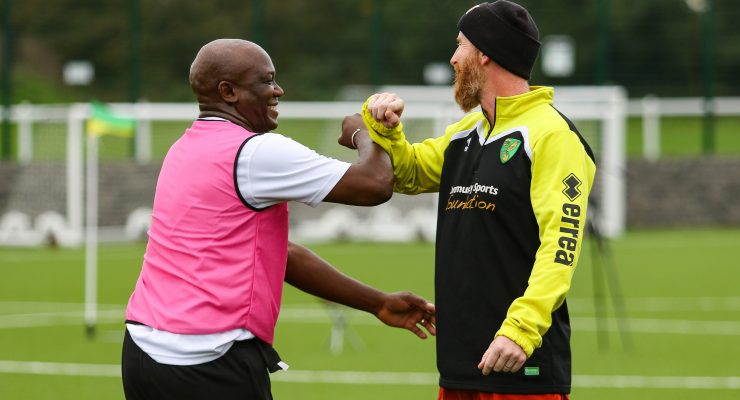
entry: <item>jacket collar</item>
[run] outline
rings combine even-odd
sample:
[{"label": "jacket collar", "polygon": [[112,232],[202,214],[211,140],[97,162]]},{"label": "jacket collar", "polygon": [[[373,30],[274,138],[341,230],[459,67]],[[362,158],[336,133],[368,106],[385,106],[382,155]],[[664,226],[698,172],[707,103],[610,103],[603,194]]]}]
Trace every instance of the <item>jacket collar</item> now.
[{"label": "jacket collar", "polygon": [[495,125],[508,120],[513,119],[518,117],[530,110],[538,106],[545,104],[553,104],[554,90],[552,87],[540,86],[531,86],[529,91],[525,93],[513,96],[501,97],[496,97],[495,114]]}]

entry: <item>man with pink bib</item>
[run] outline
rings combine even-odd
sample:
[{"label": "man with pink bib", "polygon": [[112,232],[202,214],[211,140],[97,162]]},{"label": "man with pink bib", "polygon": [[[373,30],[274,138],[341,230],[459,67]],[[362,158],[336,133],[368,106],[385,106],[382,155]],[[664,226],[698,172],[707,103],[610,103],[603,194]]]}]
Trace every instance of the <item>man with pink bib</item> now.
[{"label": "man with pink bib", "polygon": [[288,138],[272,132],[277,126],[278,100],[284,92],[275,79],[275,69],[268,54],[256,44],[244,40],[220,39],[202,46],[190,68],[190,83],[199,103],[200,116],[167,153],[157,183],[147,247],[141,272],[127,308],[122,360],[123,385],[126,399],[271,399],[269,372],[287,368],[272,346],[284,281],[312,295],[372,313],[386,325],[408,329],[422,339],[435,332],[435,306],[408,292],[386,294],[342,274],[306,248],[288,241],[288,201],[297,201],[314,206],[323,201],[366,206],[381,204],[391,198],[393,182],[389,156],[371,140],[359,115],[345,118],[342,128],[359,152],[358,161],[352,164],[325,157]]}]

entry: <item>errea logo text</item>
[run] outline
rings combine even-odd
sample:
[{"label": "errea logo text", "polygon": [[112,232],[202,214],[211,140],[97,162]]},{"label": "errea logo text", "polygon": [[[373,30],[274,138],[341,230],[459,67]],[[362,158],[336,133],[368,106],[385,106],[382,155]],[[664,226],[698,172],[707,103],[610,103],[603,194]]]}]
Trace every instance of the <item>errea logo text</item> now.
[{"label": "errea logo text", "polygon": [[581,214],[581,210],[579,205],[570,203],[565,203],[562,207],[563,214],[561,218],[562,225],[559,230],[562,235],[558,240],[559,250],[556,251],[554,262],[569,266],[572,266],[575,259],[575,251],[578,245],[580,222],[579,218]]}]

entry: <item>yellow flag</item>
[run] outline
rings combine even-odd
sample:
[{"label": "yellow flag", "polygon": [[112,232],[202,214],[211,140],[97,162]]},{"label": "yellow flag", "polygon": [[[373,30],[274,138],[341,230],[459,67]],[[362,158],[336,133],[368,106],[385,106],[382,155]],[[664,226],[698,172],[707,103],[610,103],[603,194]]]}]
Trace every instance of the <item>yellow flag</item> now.
[{"label": "yellow flag", "polygon": [[107,135],[111,135],[123,137],[132,137],[134,132],[135,124],[135,120],[130,118],[126,118],[113,115],[105,105],[97,102],[91,103],[92,110],[92,114],[86,125],[88,135],[95,135],[100,136]]}]

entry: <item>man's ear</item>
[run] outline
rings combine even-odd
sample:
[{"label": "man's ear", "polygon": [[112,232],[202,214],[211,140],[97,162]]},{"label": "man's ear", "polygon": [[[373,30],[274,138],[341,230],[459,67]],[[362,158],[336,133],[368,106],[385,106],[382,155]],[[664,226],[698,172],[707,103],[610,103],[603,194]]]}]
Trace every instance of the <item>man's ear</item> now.
[{"label": "man's ear", "polygon": [[227,103],[235,103],[239,100],[235,89],[233,84],[227,81],[220,81],[218,85],[218,92],[220,97]]},{"label": "man's ear", "polygon": [[478,55],[478,60],[480,65],[485,65],[492,61],[491,58],[486,55],[482,52],[479,52]]}]

